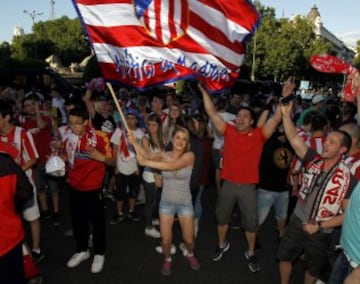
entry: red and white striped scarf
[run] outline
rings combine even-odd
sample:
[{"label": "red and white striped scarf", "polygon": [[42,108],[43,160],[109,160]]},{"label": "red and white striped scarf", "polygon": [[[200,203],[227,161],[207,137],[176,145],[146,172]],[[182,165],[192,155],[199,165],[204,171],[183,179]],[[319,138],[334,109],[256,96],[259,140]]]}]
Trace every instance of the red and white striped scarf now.
[{"label": "red and white striped scarf", "polygon": [[[81,142],[81,137],[72,133],[68,135],[66,146],[66,153],[68,161],[70,167],[73,168],[74,166],[75,155],[76,151],[80,152]],[[86,145],[91,147],[95,147],[97,143],[97,139],[95,129],[91,128],[92,127],[87,127],[84,134],[86,138]]]},{"label": "red and white striped scarf", "polygon": [[320,159],[316,159],[306,165],[303,175],[303,182],[298,194],[300,200],[306,202],[310,194],[317,188],[318,191],[312,207],[309,219],[311,221],[325,221],[330,219],[337,215],[341,208],[341,204],[349,188],[351,175],[350,170],[341,159],[329,172],[328,172],[319,186],[317,184],[323,170],[324,165],[324,161]]}]

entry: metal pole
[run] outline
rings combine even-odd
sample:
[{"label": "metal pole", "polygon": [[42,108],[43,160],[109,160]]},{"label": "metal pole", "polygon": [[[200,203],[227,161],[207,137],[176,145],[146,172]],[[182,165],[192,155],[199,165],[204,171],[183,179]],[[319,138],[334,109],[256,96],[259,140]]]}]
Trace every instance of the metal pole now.
[{"label": "metal pole", "polygon": [[27,14],[31,17],[33,26],[35,22],[35,18],[38,16],[43,14],[43,12],[38,12],[35,10],[34,10],[31,12],[30,12],[27,10],[23,10],[23,13]]}]

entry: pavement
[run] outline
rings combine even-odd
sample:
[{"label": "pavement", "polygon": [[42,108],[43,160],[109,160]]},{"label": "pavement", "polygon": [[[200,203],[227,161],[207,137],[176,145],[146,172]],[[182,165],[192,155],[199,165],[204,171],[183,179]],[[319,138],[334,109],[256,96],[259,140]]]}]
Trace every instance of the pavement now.
[{"label": "pavement", "polygon": [[[228,240],[231,246],[220,261],[214,262],[211,258],[215,250],[216,240],[216,225],[214,211],[216,196],[216,191],[214,185],[205,189],[203,196],[203,213],[199,227],[199,232],[196,242],[195,253],[201,263],[200,271],[192,271],[179,250],[172,258],[173,263],[171,276],[165,277],[160,274],[163,257],[154,250],[159,243],[159,239],[154,239],[144,235],[144,222],[136,223],[126,219],[121,223],[116,225],[109,225],[115,206],[112,200],[106,199],[107,228],[107,249],[104,270],[98,274],[91,274],[90,269],[92,258],[71,269],[66,267],[66,263],[75,251],[75,244],[72,237],[63,234],[71,228],[69,220],[67,204],[67,193],[65,189],[61,196],[62,224],[58,226],[53,226],[50,219],[42,220],[42,237],[41,244],[45,257],[39,264],[43,277],[43,284],[102,283],[110,284],[155,283],[213,283],[220,284],[231,283],[272,284],[279,283],[279,276],[277,263],[275,257],[278,243],[273,214],[271,213],[259,232],[259,238],[262,248],[257,254],[261,267],[261,271],[256,273],[250,272],[244,255],[246,245],[244,232],[240,229],[229,229]],[[303,283],[304,264],[300,259],[294,266],[291,284]],[[178,223],[174,224],[174,243],[178,246],[181,241],[181,233]],[[137,210],[140,215],[144,205],[137,205]]]}]

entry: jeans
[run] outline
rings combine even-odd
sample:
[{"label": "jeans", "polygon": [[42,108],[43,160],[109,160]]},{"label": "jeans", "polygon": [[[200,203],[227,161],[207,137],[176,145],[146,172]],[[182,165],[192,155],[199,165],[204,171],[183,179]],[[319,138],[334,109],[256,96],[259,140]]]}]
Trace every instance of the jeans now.
[{"label": "jeans", "polygon": [[351,273],[353,269],[349,263],[349,262],[343,252],[337,258],[333,266],[332,273],[331,273],[329,281],[326,283],[331,284],[336,284],[343,283],[346,277]]},{"label": "jeans", "polygon": [[144,181],[143,184],[145,192],[145,196],[146,202],[144,209],[144,215],[145,223],[146,227],[152,227],[152,221],[154,209],[157,207],[159,199],[160,194],[160,190],[156,189],[155,183],[149,183]]},{"label": "jeans", "polygon": [[194,217],[199,220],[202,214],[202,196],[204,189],[205,186],[203,185],[201,185],[198,192],[196,196],[194,207]]},{"label": "jeans", "polygon": [[279,192],[275,192],[258,188],[258,198],[257,200],[258,204],[257,208],[258,212],[259,224],[261,226],[266,219],[272,206],[274,206],[276,220],[285,221],[287,217],[287,213],[289,200],[289,192],[287,191]]}]

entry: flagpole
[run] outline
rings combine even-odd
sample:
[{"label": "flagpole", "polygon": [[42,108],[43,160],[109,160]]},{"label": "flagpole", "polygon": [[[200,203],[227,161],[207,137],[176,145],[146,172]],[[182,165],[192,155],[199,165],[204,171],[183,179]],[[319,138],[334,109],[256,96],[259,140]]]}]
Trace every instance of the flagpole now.
[{"label": "flagpole", "polygon": [[120,105],[117,99],[114,91],[111,84],[108,82],[107,81],[106,85],[108,88],[112,96],[116,107],[120,115],[122,122],[124,126],[128,133],[130,130],[127,123],[127,122]]}]

